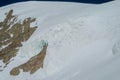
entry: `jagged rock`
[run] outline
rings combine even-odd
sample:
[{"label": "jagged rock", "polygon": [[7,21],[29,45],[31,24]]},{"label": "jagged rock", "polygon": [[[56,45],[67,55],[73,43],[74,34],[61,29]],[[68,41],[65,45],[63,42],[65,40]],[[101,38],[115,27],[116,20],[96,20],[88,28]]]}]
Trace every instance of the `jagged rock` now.
[{"label": "jagged rock", "polygon": [[[35,22],[35,18],[32,18],[30,17],[23,20],[25,21],[21,22],[17,22],[17,16],[13,15],[13,10],[11,10],[7,13],[6,14],[6,15],[5,19],[1,22],[0,23],[0,60],[4,60],[3,61],[6,65],[10,60],[12,58],[16,56],[19,49],[18,48],[18,47],[22,47],[22,42],[27,41],[36,29],[37,28],[36,26],[31,28],[30,25],[32,22]],[[1,47],[4,46],[6,47]]]}]

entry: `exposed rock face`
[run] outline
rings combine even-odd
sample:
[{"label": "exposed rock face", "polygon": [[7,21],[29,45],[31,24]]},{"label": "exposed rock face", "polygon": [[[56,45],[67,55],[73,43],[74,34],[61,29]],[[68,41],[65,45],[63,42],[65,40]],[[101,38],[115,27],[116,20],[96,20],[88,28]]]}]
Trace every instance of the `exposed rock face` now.
[{"label": "exposed rock face", "polygon": [[[19,21],[18,23],[17,18],[17,16],[13,15],[13,10],[11,10],[7,13],[6,14],[6,18],[1,22],[0,23],[0,60],[2,60],[6,65],[4,66],[5,68],[10,61],[11,59],[12,58],[16,56],[20,46],[21,48],[22,46],[22,42],[27,41],[36,29],[37,28],[36,26],[30,27],[30,24],[36,20],[35,18],[31,18],[31,17],[24,19],[23,22]],[[24,72],[30,72],[30,74],[31,74],[35,73],[38,69],[43,68],[43,64],[46,53],[46,52],[48,45],[46,42],[44,45],[43,43],[43,47],[39,54],[36,55],[29,59],[26,63],[22,64],[19,66],[14,68],[10,71],[10,75],[15,75],[13,76],[19,75],[20,71],[21,68],[23,71]],[[1,72],[2,70],[2,69],[0,70]],[[2,67],[1,64],[0,66]]]},{"label": "exposed rock face", "polygon": [[10,73],[10,75],[14,75],[15,76],[19,74],[20,73],[20,69],[22,69],[24,73],[25,72],[30,72],[30,74],[32,74],[36,72],[39,68],[43,68],[43,64],[46,53],[46,52],[48,45],[49,44],[45,44],[43,47],[43,48],[40,53],[36,55],[31,58],[25,63],[19,66],[12,69]]},{"label": "exposed rock face", "polygon": [[1,22],[0,23],[0,60],[3,60],[4,63],[7,64],[10,62],[10,59],[17,55],[18,49],[19,51],[19,47],[22,47],[22,42],[27,41],[36,29],[37,28],[36,26],[32,27],[30,27],[30,24],[33,22],[35,22],[35,18],[31,18],[31,17],[24,19],[24,21],[22,22],[18,21],[20,22],[17,21],[17,16],[13,15],[13,10],[11,10],[7,13],[6,14],[6,18]]}]

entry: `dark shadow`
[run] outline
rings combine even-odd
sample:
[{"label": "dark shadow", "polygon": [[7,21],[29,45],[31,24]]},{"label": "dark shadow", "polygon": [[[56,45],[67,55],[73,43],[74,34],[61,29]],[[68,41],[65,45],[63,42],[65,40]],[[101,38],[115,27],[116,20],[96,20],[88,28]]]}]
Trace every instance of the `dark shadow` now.
[{"label": "dark shadow", "polygon": [[[105,3],[110,1],[114,1],[112,0],[32,0],[35,1],[53,1],[54,3],[54,1],[67,2],[76,2],[81,3],[94,4],[98,4]],[[33,1],[31,0],[0,0],[0,7],[3,6],[7,5],[18,2],[29,1]]]}]

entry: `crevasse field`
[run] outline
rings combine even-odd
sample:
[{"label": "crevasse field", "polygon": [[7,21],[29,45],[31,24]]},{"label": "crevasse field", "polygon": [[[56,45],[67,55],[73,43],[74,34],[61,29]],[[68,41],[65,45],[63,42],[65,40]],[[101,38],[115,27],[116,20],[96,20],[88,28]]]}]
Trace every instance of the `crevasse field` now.
[{"label": "crevasse field", "polygon": [[[4,19],[5,17],[4,13],[8,12],[11,9],[13,9],[15,15],[18,15],[18,18],[22,20],[23,19],[27,17],[34,17],[36,18],[36,22],[31,25],[37,25],[38,27],[37,29],[30,38],[29,40],[23,43],[23,47],[21,47],[18,53],[19,53],[9,65],[1,72],[0,73],[0,80],[120,80],[120,0],[116,0],[114,1],[98,5],[92,4],[73,3],[71,2],[47,2],[33,1],[17,3],[2,7],[0,7],[0,21]],[[44,69],[40,68],[38,71],[31,75],[29,73],[21,71],[19,75],[17,76],[11,76],[9,73],[12,68],[24,63],[33,56],[37,54],[40,50],[42,45],[41,40],[43,40],[47,41],[49,45],[48,44],[47,54],[44,61]],[[1,60],[0,63],[2,65],[4,65]]]}]

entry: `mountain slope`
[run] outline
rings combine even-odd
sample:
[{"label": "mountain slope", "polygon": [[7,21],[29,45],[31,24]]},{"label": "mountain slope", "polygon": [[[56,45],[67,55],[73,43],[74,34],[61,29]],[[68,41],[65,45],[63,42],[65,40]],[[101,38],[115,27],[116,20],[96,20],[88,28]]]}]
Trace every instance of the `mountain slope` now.
[{"label": "mountain slope", "polygon": [[[43,2],[29,1],[31,2],[26,2],[18,3],[7,6],[1,7],[0,10],[1,11],[0,16],[0,20],[4,20],[4,13],[11,9],[13,9],[15,13],[13,14],[18,15],[18,18],[22,20],[27,17],[35,17],[37,22],[31,25],[37,25],[38,27],[37,29],[30,38],[29,40],[23,43],[23,47],[21,47],[19,51],[17,56],[13,59],[15,60],[9,64],[7,68],[5,68],[1,73],[0,71],[0,76],[1,80],[7,80],[5,79],[14,80],[48,80],[119,80],[120,69],[119,61],[120,63],[119,50],[120,46],[119,45],[119,36],[120,32],[119,23],[120,17],[119,5],[120,1],[115,1],[99,5],[95,5],[75,3],[62,3],[58,2],[54,3],[50,2]],[[11,76],[9,73],[10,70],[15,67],[26,62],[27,61],[33,56],[37,54],[41,48],[41,40],[44,40],[49,43],[44,63],[44,68],[39,70],[33,74],[26,73],[21,70],[19,75],[17,76]],[[3,64],[2,61],[1,64]]]}]

